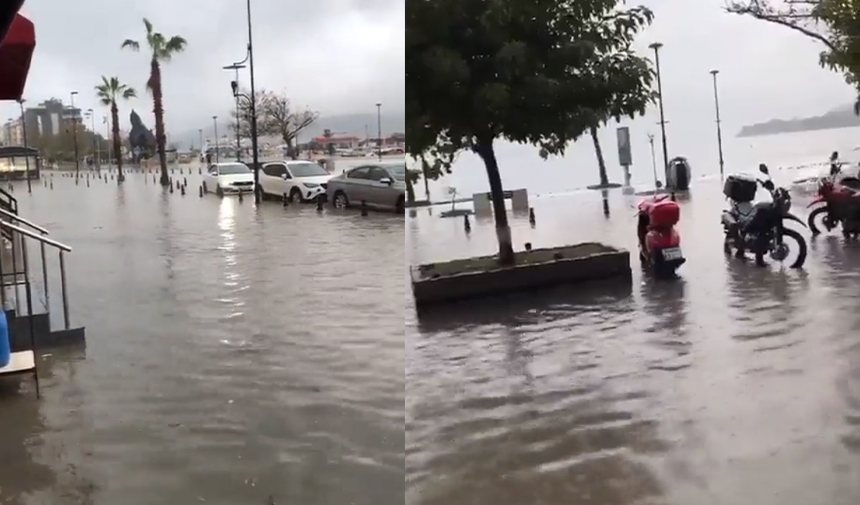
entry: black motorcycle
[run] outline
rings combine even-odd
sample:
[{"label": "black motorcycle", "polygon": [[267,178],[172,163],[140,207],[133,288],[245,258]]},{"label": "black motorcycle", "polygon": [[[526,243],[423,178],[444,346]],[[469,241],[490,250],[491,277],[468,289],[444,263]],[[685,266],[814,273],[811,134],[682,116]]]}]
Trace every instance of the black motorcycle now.
[{"label": "black motorcycle", "polygon": [[[724,250],[729,255],[734,248],[738,257],[744,257],[746,250],[754,253],[757,266],[766,266],[764,258],[768,253],[774,261],[785,261],[791,249],[785,239],[790,239],[797,243],[798,258],[791,264],[791,268],[801,268],[807,256],[807,244],[800,233],[784,226],[785,219],[795,221],[806,227],[801,219],[790,213],[791,197],[786,189],[775,186],[770,178],[768,168],[762,163],[758,168],[768,179],[762,180],[751,177],[737,176],[728,176],[724,186],[724,194],[731,200],[731,209],[723,211],[721,219],[725,232]],[[771,194],[772,202],[752,203],[759,184]]]}]

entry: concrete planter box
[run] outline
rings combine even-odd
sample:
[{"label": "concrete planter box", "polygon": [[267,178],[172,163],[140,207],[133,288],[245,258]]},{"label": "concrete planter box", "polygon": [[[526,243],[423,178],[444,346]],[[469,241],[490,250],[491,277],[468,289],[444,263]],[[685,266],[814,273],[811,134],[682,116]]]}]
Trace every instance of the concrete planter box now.
[{"label": "concrete planter box", "polygon": [[571,246],[517,252],[517,265],[500,269],[495,255],[411,267],[410,271],[413,291],[416,306],[486,295],[504,293],[555,285],[614,278],[631,279],[630,255],[628,251],[614,248],[598,243],[584,243]]}]

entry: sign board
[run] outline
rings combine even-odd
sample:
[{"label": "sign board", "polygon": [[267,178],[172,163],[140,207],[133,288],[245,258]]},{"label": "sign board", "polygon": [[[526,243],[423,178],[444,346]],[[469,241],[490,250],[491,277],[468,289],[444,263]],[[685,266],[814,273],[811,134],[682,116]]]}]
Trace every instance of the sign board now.
[{"label": "sign board", "polygon": [[617,137],[619,160],[620,165],[625,166],[632,166],[632,155],[630,141],[629,127],[620,127],[616,129]]}]

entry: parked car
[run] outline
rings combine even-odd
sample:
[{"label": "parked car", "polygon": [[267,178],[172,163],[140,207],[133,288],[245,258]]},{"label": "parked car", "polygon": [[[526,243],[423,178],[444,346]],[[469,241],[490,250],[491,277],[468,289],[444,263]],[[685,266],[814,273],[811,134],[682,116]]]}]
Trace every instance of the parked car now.
[{"label": "parked car", "polygon": [[204,193],[213,191],[220,195],[229,193],[254,192],[254,179],[252,171],[244,163],[236,162],[225,162],[210,165],[207,171],[203,176],[202,186]]},{"label": "parked car", "polygon": [[327,184],[332,175],[318,164],[314,162],[298,160],[263,163],[260,173],[260,187],[263,199],[272,196],[281,197],[286,194],[292,201],[307,202],[315,199],[320,195],[325,195]]},{"label": "parked car", "polygon": [[350,169],[339,175],[330,179],[327,188],[328,199],[336,208],[345,208],[351,206],[358,206],[363,202],[370,207],[400,211],[404,208],[406,185],[406,166],[404,162],[397,164],[371,164],[363,165]]}]

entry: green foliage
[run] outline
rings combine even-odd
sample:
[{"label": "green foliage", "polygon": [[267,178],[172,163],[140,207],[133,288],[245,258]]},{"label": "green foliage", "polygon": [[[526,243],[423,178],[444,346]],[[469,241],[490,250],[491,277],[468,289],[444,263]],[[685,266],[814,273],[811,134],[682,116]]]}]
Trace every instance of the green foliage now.
[{"label": "green foliage", "polygon": [[127,100],[136,97],[136,91],[129,86],[120,82],[118,77],[112,77],[108,78],[102,75],[102,84],[95,86],[96,96],[104,106],[111,106],[117,103],[119,99]]},{"label": "green foliage", "polygon": [[489,145],[496,138],[539,146],[542,155],[563,154],[566,145],[608,117],[641,114],[652,100],[651,83],[654,75],[647,60],[634,54],[630,46],[637,33],[652,21],[652,13],[644,7],[618,9],[616,0],[406,0],[406,88],[407,152],[422,162],[425,171],[438,177],[450,169],[457,152],[482,144]]},{"label": "green foliage", "polygon": [[[807,0],[775,3],[768,0],[742,0],[729,2],[727,12],[748,16],[791,29],[824,45],[824,50],[820,53],[819,64],[825,68],[842,73],[847,83],[854,86],[860,95],[860,3],[837,0]],[[856,112],[860,112],[860,101],[855,106]]]}]

